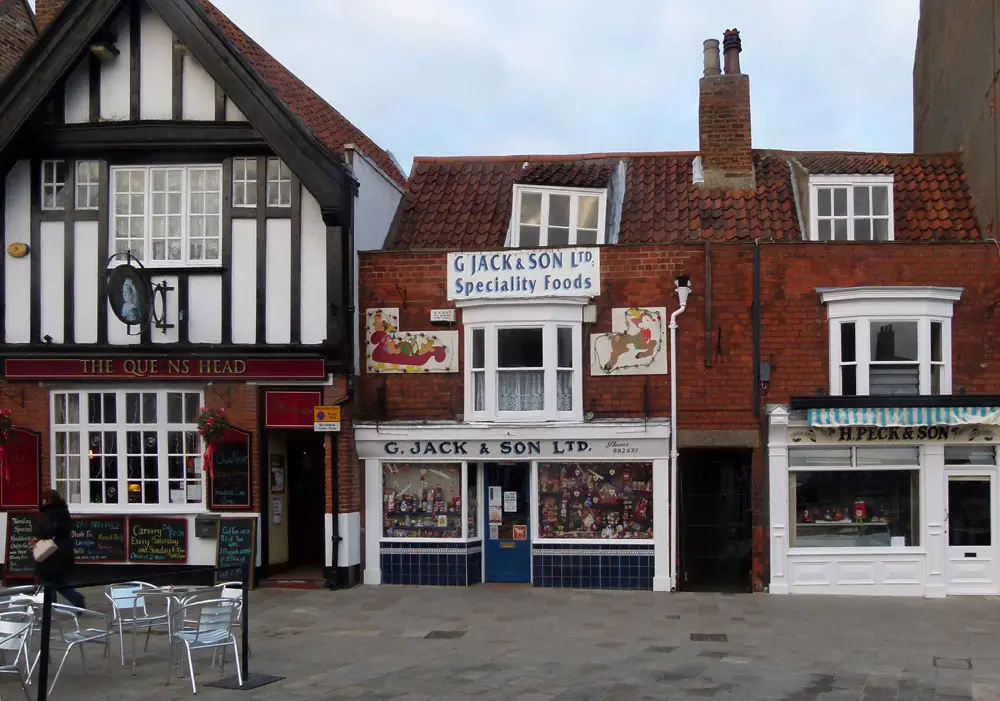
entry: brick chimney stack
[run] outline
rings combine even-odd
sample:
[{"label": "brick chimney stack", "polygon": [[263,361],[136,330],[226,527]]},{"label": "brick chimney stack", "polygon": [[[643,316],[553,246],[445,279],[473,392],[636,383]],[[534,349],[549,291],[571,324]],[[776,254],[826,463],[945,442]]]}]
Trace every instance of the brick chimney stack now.
[{"label": "brick chimney stack", "polygon": [[35,12],[36,20],[40,32],[45,30],[49,23],[56,17],[66,4],[68,0],[35,0]]},{"label": "brick chimney stack", "polygon": [[723,43],[724,74],[720,74],[719,41],[714,39],[704,41],[704,72],[700,82],[699,119],[699,139],[705,188],[751,189],[755,186],[751,146],[750,91],[749,77],[741,73],[739,55],[742,49],[738,30],[732,29],[725,32]]}]

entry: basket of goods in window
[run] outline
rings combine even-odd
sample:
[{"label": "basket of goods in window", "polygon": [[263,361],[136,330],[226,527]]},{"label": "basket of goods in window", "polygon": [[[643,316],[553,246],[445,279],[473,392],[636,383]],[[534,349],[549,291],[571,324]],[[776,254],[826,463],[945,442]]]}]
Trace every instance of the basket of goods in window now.
[{"label": "basket of goods in window", "polygon": [[6,457],[6,447],[8,442],[12,437],[13,432],[15,425],[12,416],[12,411],[8,409],[0,410],[0,470],[2,470],[4,482],[9,481],[10,475]]},{"label": "basket of goods in window", "polygon": [[206,447],[203,457],[203,471],[207,471],[214,480],[213,456],[215,449],[215,444],[222,439],[225,433],[230,427],[229,419],[225,409],[211,409],[202,407],[197,418],[198,429]]}]

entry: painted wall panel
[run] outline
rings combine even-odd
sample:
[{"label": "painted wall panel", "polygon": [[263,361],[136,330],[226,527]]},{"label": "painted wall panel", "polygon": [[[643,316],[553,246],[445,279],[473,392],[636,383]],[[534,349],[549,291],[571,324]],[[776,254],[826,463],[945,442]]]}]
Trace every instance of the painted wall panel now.
[{"label": "painted wall panel", "polygon": [[40,326],[42,338],[49,335],[54,343],[64,343],[65,291],[65,223],[61,221],[41,222],[40,233],[41,251],[31,251],[31,255],[41,255],[40,305]]},{"label": "painted wall panel", "polygon": [[291,223],[289,219],[268,219],[266,229],[266,343],[289,343],[291,339],[290,319],[291,299]]},{"label": "painted wall panel", "polygon": [[226,106],[226,112],[225,117],[227,121],[234,121],[243,122],[247,121],[246,117],[230,98],[227,95]]},{"label": "painted wall panel", "polygon": [[84,123],[89,121],[90,111],[89,88],[89,54],[78,65],[67,78],[65,85],[65,98],[64,121],[69,124],[74,123]]},{"label": "painted wall panel", "polygon": [[326,229],[317,200],[303,186],[302,191],[301,230],[301,305],[301,342],[307,344],[320,344],[325,340],[327,319],[326,238]]},{"label": "painted wall panel", "polygon": [[188,120],[215,120],[215,84],[212,78],[201,65],[189,52],[184,55],[183,80],[183,119]]},{"label": "painted wall panel", "polygon": [[97,222],[76,222],[75,227],[74,298],[73,306],[75,343],[96,343],[98,339],[97,329],[98,317],[98,226]]},{"label": "painted wall panel", "polygon": [[[168,325],[173,325],[173,328],[161,329],[151,324],[150,338],[153,343],[175,343],[179,341],[180,324],[179,317],[179,280],[177,276],[153,276],[151,280],[154,287],[158,284],[165,282],[168,288],[172,288],[166,294],[166,320]],[[154,301],[156,314],[163,314],[162,302]]]},{"label": "painted wall panel", "polygon": [[[31,264],[30,255],[19,259],[4,255],[5,273],[4,277],[6,305],[5,314],[6,343],[26,343],[30,341],[30,323],[31,305],[38,302],[25,292],[30,290],[31,280]],[[30,162],[23,160],[16,163],[7,176],[5,203],[5,247],[15,242],[30,243]]]},{"label": "painted wall panel", "polygon": [[222,275],[204,275],[189,277],[189,289],[188,326],[189,340],[193,343],[222,343]]},{"label": "painted wall panel", "polygon": [[128,11],[123,11],[114,22],[112,27],[118,38],[116,45],[121,53],[112,60],[101,62],[101,87],[100,91],[101,105],[100,113],[102,120],[117,121],[127,121],[130,116],[130,29]]},{"label": "painted wall panel", "polygon": [[152,9],[143,3],[141,7],[140,92],[140,119],[170,119],[172,115],[172,56],[173,32]]},{"label": "painted wall panel", "polygon": [[257,223],[252,219],[235,219],[232,225],[231,293],[232,299],[232,342],[251,344],[256,342],[256,257]]}]

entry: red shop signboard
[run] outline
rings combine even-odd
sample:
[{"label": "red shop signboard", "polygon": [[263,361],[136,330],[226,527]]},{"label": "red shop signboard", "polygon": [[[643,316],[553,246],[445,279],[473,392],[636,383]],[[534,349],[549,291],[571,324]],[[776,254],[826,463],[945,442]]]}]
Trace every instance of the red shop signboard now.
[{"label": "red shop signboard", "polygon": [[0,473],[0,509],[37,509],[39,505],[41,462],[41,435],[35,432],[15,427],[4,449],[5,458]]},{"label": "red shop signboard", "polygon": [[307,428],[312,429],[314,424],[314,407],[322,405],[322,393],[318,391],[268,391],[265,396],[265,428]]},{"label": "red shop signboard", "polygon": [[190,379],[240,380],[285,379],[325,379],[325,361],[321,358],[249,358],[231,357],[209,358],[170,358],[118,357],[105,359],[99,358],[37,358],[14,358],[5,360],[4,373],[7,379],[136,379],[141,380]]}]

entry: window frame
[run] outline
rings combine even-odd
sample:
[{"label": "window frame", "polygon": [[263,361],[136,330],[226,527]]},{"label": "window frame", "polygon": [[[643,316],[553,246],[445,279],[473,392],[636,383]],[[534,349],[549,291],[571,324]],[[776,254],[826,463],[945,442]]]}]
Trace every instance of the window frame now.
[{"label": "window frame", "polygon": [[[482,462],[443,459],[437,460],[406,460],[404,455],[401,460],[378,460],[378,480],[379,494],[384,494],[385,480],[384,476],[385,464],[402,463],[432,470],[436,465],[447,464],[461,464],[460,486],[462,498],[462,510],[461,515],[462,533],[460,537],[439,538],[427,537],[402,537],[385,535],[385,501],[380,502],[380,520],[383,524],[378,533],[379,542],[389,546],[402,543],[418,543],[426,545],[436,544],[473,543],[484,541],[485,537],[483,533],[485,513],[483,509],[484,470]],[[469,535],[470,508],[469,499],[469,471],[475,471],[477,488],[477,494],[475,518],[477,535]]]},{"label": "window frame", "polygon": [[[295,178],[289,166],[283,159],[276,157],[268,157],[265,164],[265,206],[270,209],[286,209],[291,207],[293,198],[292,192]],[[288,202],[282,200],[282,188],[283,184],[288,184]],[[277,187],[277,204],[271,204],[272,187]],[[272,164],[276,164],[276,179],[271,179],[270,173]],[[262,176],[259,172],[258,178]],[[287,174],[287,178],[282,177]]]},{"label": "window frame", "polygon": [[[49,391],[50,453],[53,457],[48,483],[53,488],[58,489],[69,480],[58,480],[54,460],[56,456],[73,456],[73,453],[56,452],[57,433],[79,434],[79,484],[81,501],[69,503],[69,493],[64,495],[73,513],[88,514],[120,514],[143,513],[186,514],[206,511],[209,484],[201,464],[204,445],[199,433],[197,440],[197,450],[193,455],[199,476],[195,481],[186,476],[180,480],[171,480],[169,474],[169,457],[176,454],[169,451],[168,433],[176,431],[198,433],[197,423],[167,423],[167,394],[197,394],[199,407],[204,405],[204,391],[201,387],[181,386],[143,386],[125,387],[65,387]],[[129,503],[127,499],[128,471],[128,452],[126,435],[129,430],[153,431],[157,433],[157,479],[160,502]],[[115,433],[117,442],[118,475],[117,479],[119,499],[125,494],[127,501],[90,503],[89,452],[88,436],[90,432]],[[130,393],[155,394],[157,398],[157,421],[150,423],[128,424],[125,415],[125,395]],[[101,395],[114,394],[116,403],[116,422],[92,424],[87,419],[88,397],[92,394]],[[80,397],[78,423],[56,423],[56,405],[59,397],[76,394]],[[201,487],[201,498],[200,502],[170,503],[170,481],[183,483],[186,492],[188,484],[197,482]],[[135,481],[150,481],[143,478]]]},{"label": "window frame", "polygon": [[[137,258],[147,267],[161,268],[214,267],[222,266],[222,247],[224,223],[222,203],[226,187],[224,182],[222,165],[214,163],[197,163],[193,164],[151,164],[117,165],[109,168],[109,212],[109,250],[113,253],[117,251],[116,216],[139,218],[139,215],[120,215],[117,210],[117,174],[142,171],[144,175],[143,197],[144,208],[142,213],[143,231],[143,255]],[[169,212],[169,189],[164,191],[168,205],[168,214],[153,214],[153,177],[155,171],[181,170],[181,240],[182,256],[180,260],[153,259],[153,217],[177,216]],[[200,217],[204,220],[206,213],[191,213],[191,173],[200,170],[206,175],[210,172],[216,172],[219,180],[219,207],[218,216],[218,255],[213,258],[191,258],[190,251],[192,217]],[[112,262],[112,266],[126,263],[121,256]],[[195,237],[204,244],[210,239],[203,235]],[[169,231],[167,237],[161,240],[170,242]],[[130,190],[128,195],[138,195]],[[198,194],[204,194],[205,190],[199,190]],[[207,194],[217,194],[214,190]]]},{"label": "window frame", "polygon": [[[823,241],[819,238],[819,224],[818,193],[821,188],[848,188],[847,207],[847,242],[855,242],[854,223],[855,216],[853,191],[855,187],[887,186],[888,194],[887,237],[886,241],[877,241],[873,238],[861,243],[887,243],[895,240],[894,196],[894,176],[890,174],[873,174],[869,175],[813,175],[809,177],[809,223],[808,240],[825,243],[844,243],[835,239]],[[870,214],[866,217],[870,220],[884,218],[880,215]],[[874,237],[874,229],[871,235]]]},{"label": "window frame", "polygon": [[[39,204],[42,211],[65,211],[67,197],[66,188],[68,176],[68,163],[62,159],[46,159],[41,161],[39,173],[41,199]],[[54,205],[46,205],[46,194],[51,191],[53,197]],[[63,170],[62,182],[58,177],[58,171],[61,166]],[[48,171],[51,167],[52,180],[47,179]]]},{"label": "window frame", "polygon": [[[542,195],[541,215],[541,223],[539,227],[539,242],[536,248],[550,248],[548,241],[548,231],[549,203],[551,195],[571,196],[568,247],[593,246],[605,245],[607,236],[607,188],[584,188],[544,187],[514,184],[512,212],[508,236],[507,248],[520,248],[520,229],[521,199],[524,193],[536,193]],[[577,243],[578,221],[578,200],[580,196],[598,198],[597,242],[583,244]]]},{"label": "window frame", "polygon": [[[855,323],[855,336],[856,396],[870,396],[871,328],[873,324],[892,322],[916,322],[918,326],[919,393],[915,395],[873,395],[891,397],[922,396],[932,395],[932,365],[941,366],[940,391],[936,397],[952,394],[952,327],[953,306],[961,297],[964,288],[910,287],[861,287],[856,288],[818,288],[822,302],[827,306],[829,326],[828,362],[829,363],[830,396],[844,396],[841,369],[842,365],[853,363],[841,359],[841,323]],[[941,323],[941,362],[933,361],[931,355],[931,323]]]},{"label": "window frame", "polygon": [[[569,303],[559,303],[549,299],[544,303],[525,303],[524,299],[516,303],[463,305],[463,318],[465,421],[470,422],[525,423],[583,421],[583,340],[582,305],[571,297]],[[508,328],[539,328],[543,329],[543,354],[545,397],[544,409],[539,411],[510,412],[497,410],[497,330]],[[558,368],[558,327],[570,327],[572,332],[573,371],[572,388],[573,393],[572,410],[558,411],[558,372],[567,370]],[[481,371],[473,367],[473,332],[477,329],[484,329],[484,411],[476,411],[473,373]]]},{"label": "window frame", "polygon": [[[95,211],[99,210],[100,194],[100,161],[90,159],[77,161],[75,165],[74,196],[74,206],[77,211]],[[90,165],[97,165],[96,180],[90,180]],[[85,194],[85,198],[81,198],[81,188]],[[82,177],[84,173],[88,174],[86,178]],[[91,195],[93,195],[93,204],[91,204]]]},{"label": "window frame", "polygon": [[[257,188],[260,176],[257,157],[237,157],[233,159],[232,180],[231,186],[232,190],[232,203],[234,208],[241,209],[254,209],[258,206],[257,197]],[[248,169],[248,165],[252,162],[257,173],[252,180],[247,176]],[[242,184],[244,187],[244,199],[241,201],[237,196],[237,184]],[[247,203],[247,198],[252,190],[255,203],[251,204]],[[242,164],[243,170],[241,178],[237,168]]]}]

